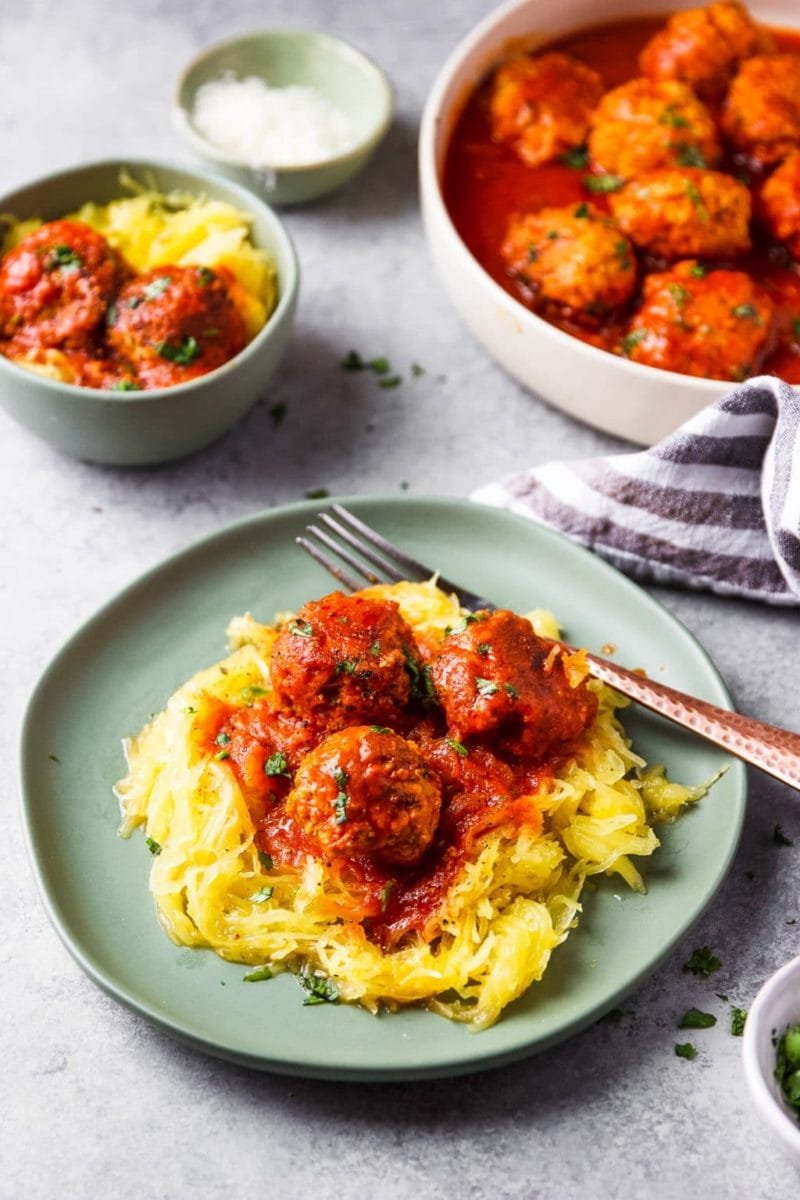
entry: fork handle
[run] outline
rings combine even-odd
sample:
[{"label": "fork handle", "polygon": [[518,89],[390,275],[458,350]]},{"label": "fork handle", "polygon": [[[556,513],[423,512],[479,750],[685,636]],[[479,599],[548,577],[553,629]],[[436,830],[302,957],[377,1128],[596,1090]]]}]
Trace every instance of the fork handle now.
[{"label": "fork handle", "polygon": [[800,734],[746,717],[693,697],[594,655],[587,654],[591,675],[612,687],[619,692],[672,721],[691,730],[700,736],[794,788],[800,790]]}]

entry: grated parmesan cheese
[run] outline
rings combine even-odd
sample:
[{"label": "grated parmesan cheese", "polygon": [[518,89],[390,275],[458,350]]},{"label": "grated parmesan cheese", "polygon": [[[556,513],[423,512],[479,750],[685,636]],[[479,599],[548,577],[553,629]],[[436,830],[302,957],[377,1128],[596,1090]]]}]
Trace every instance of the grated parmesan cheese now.
[{"label": "grated parmesan cheese", "polygon": [[300,166],[329,158],[347,151],[355,145],[354,132],[346,114],[313,87],[296,85],[272,88],[263,79],[252,76],[240,79],[229,73],[200,86],[195,96],[191,119],[196,130],[215,146],[254,168]]}]

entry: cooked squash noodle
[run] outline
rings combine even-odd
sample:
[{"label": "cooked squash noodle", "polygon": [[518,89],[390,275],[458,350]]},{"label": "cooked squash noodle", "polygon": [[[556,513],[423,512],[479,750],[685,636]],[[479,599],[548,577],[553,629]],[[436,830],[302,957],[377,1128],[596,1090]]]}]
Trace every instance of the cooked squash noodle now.
[{"label": "cooked squash noodle", "polygon": [[[507,1006],[543,976],[553,952],[579,921],[583,884],[594,875],[616,875],[638,893],[646,890],[634,860],[651,855],[659,845],[652,819],[672,819],[705,791],[668,781],[661,767],[648,767],[631,746],[617,715],[628,702],[600,682],[589,683],[598,698],[598,714],[572,758],[535,795],[542,826],[495,829],[481,839],[447,891],[430,941],[417,934],[390,952],[369,940],[361,923],[346,916],[358,908],[339,872],[321,858],[308,856],[301,871],[262,863],[255,842],[255,827],[233,771],[210,753],[202,732],[222,703],[241,705],[270,692],[269,657],[276,630],[247,616],[233,619],[227,633],[234,651],[222,662],[198,673],[172,696],[163,712],[126,744],[129,773],[117,786],[126,837],[139,825],[160,849],[153,859],[150,883],[163,929],[178,945],[211,948],[225,959],[242,964],[269,964],[275,972],[307,965],[334,980],[342,1000],[357,1002],[372,1011],[418,1003],[478,1030],[490,1026]],[[395,599],[420,640],[439,637],[462,616],[456,601],[430,582],[369,589],[371,595]],[[536,631],[551,636],[558,630],[550,613],[531,614]]]}]

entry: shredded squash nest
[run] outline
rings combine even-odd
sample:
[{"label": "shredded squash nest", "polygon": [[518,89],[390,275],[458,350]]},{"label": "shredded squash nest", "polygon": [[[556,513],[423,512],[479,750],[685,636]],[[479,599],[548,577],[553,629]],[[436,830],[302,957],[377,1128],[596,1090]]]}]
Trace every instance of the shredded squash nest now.
[{"label": "shredded squash nest", "polygon": [[[597,715],[574,759],[536,797],[543,820],[541,831],[496,830],[485,836],[446,894],[441,919],[441,935],[428,945],[421,937],[389,953],[370,941],[358,922],[332,921],[330,914],[347,906],[341,882],[319,859],[309,857],[302,872],[262,866],[254,840],[255,828],[232,770],[201,747],[204,717],[218,700],[239,705],[269,689],[269,659],[275,631],[247,616],[232,620],[228,633],[233,652],[221,663],[200,672],[170,697],[167,708],[126,745],[130,773],[116,786],[123,814],[122,835],[127,836],[140,825],[161,849],[151,864],[151,889],[166,933],[179,945],[211,948],[228,961],[268,965],[275,971],[305,969],[332,979],[342,1000],[360,1003],[372,1011],[418,1003],[479,1030],[492,1025],[505,1007],[543,976],[553,951],[577,924],[582,887],[591,875],[618,875],[636,892],[646,890],[634,859],[652,854],[659,844],[651,822],[672,819],[707,790],[668,782],[662,767],[649,767],[633,750],[616,714],[629,703],[600,682],[591,682],[599,700]],[[430,582],[368,589],[368,594],[394,599],[419,638],[438,636],[461,615],[456,601]],[[550,613],[529,614],[537,633],[552,637],[558,629]],[[273,889],[269,900],[250,900],[267,886]]]}]

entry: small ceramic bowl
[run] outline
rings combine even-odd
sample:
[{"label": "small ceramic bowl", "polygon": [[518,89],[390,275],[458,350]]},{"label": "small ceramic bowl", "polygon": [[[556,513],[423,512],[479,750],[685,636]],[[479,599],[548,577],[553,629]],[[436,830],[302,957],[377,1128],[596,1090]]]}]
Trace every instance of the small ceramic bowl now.
[{"label": "small ceramic bowl", "polygon": [[[731,383],[692,377],[632,362],[583,342],[546,322],[503,289],[472,256],[456,229],[444,201],[443,183],[448,147],[454,127],[470,95],[491,70],[515,49],[537,49],[583,27],[651,15],[664,17],[670,9],[693,6],[698,0],[670,4],[662,0],[607,0],[599,7],[595,0],[512,0],[489,13],[456,47],[442,67],[427,100],[422,120],[419,144],[420,187],[423,223],[433,264],[456,311],[494,359],[525,386],[559,408],[589,424],[629,440],[647,444],[657,441],[731,389]],[[800,24],[798,0],[749,0],[748,8],[757,21],[796,29]]]},{"label": "small ceramic bowl", "polygon": [[769,978],[758,994],[747,1017],[743,1038],[743,1054],[745,1077],[755,1106],[772,1133],[796,1165],[800,1169],[800,1124],[782,1099],[780,1088],[774,1076],[776,1061],[775,1039],[783,1034],[788,1026],[800,1023],[800,956],[788,963]]},{"label": "small ceramic bowl", "polygon": [[[325,34],[304,31],[274,30],[253,33],[213,46],[201,54],[187,68],[179,80],[173,113],[175,125],[202,159],[233,180],[264,195],[272,205],[294,205],[312,201],[344,184],[363,168],[389,128],[392,112],[392,92],[385,74],[367,57],[345,42]],[[312,87],[344,113],[354,132],[352,149],[316,161],[295,166],[266,164],[251,165],[209,142],[192,124],[191,115],[198,87],[228,74],[238,78],[257,76],[273,87],[296,85]]]},{"label": "small ceramic bowl", "polygon": [[90,164],[48,176],[0,197],[0,211],[21,219],[35,217],[50,221],[76,209],[88,200],[103,204],[126,194],[120,180],[122,172],[164,191],[178,190],[229,202],[252,217],[252,240],[271,254],[277,270],[278,302],[265,326],[241,352],[216,370],[182,384],[161,389],[124,392],[90,389],[42,377],[0,356],[0,404],[16,421],[58,449],[83,460],[112,465],[147,465],[173,460],[199,450],[229,429],[259,399],[289,344],[299,284],[299,272],[292,242],[276,215],[253,194],[214,176],[147,160],[127,159]]}]

